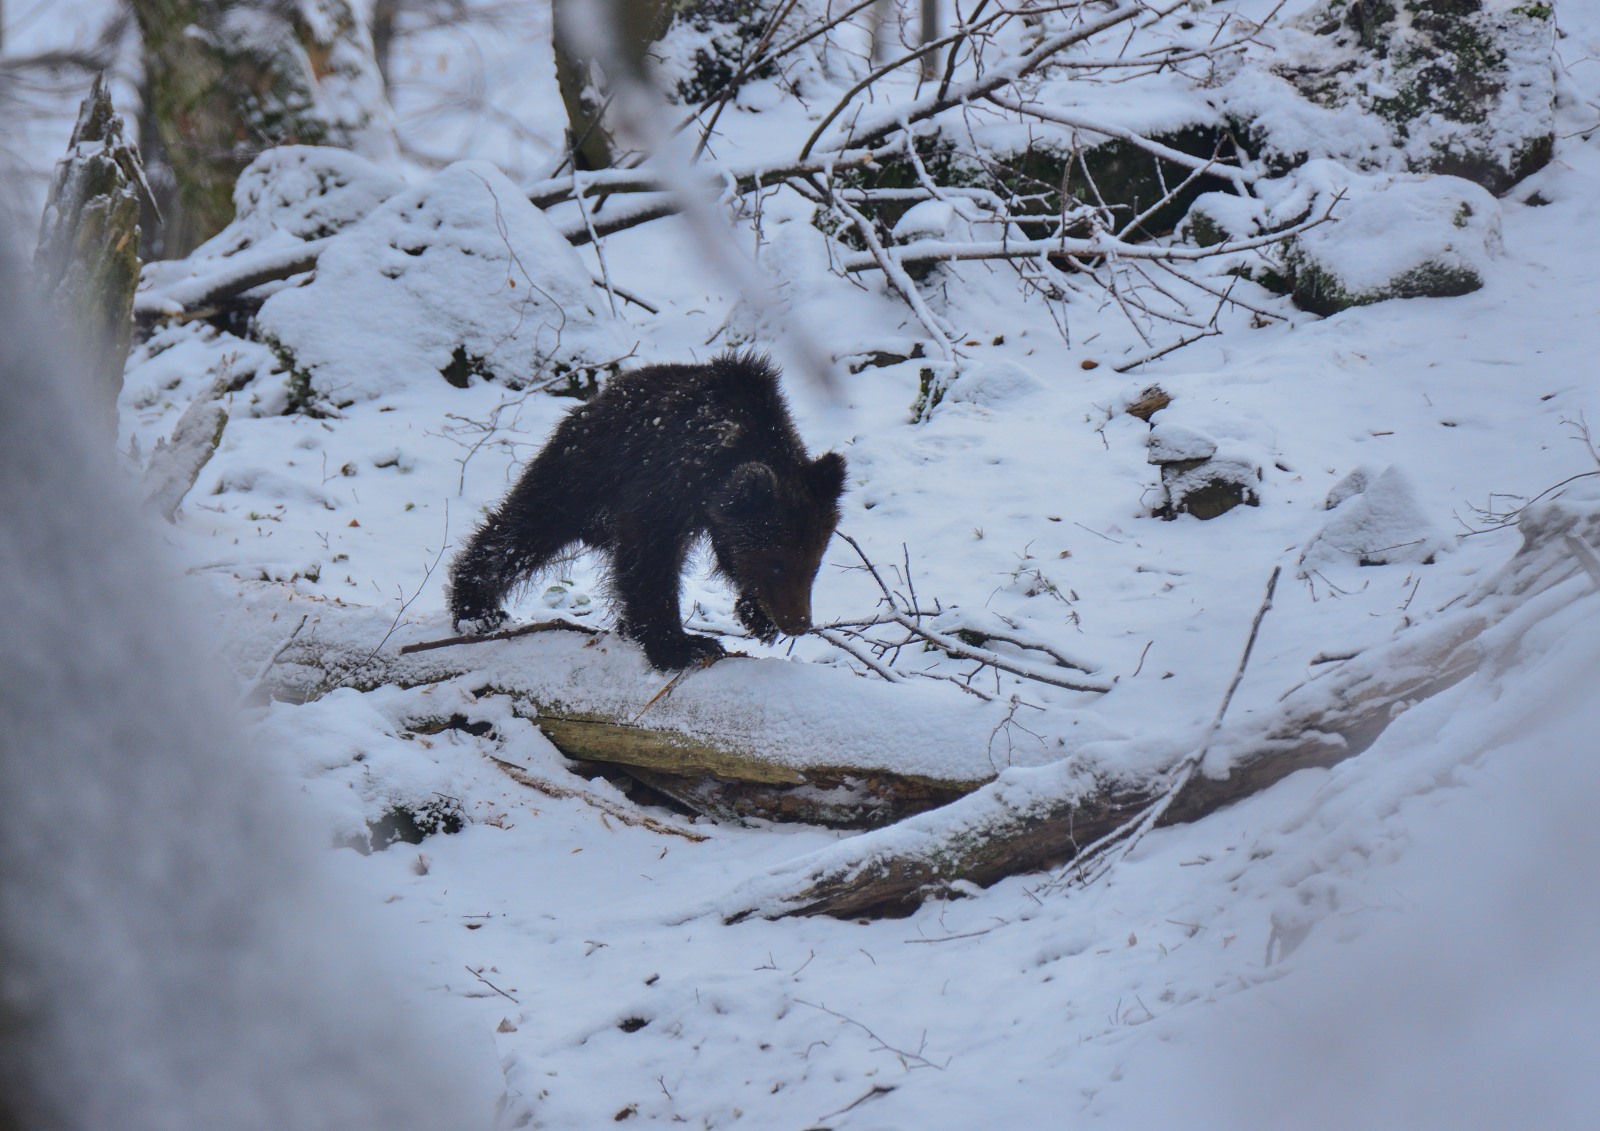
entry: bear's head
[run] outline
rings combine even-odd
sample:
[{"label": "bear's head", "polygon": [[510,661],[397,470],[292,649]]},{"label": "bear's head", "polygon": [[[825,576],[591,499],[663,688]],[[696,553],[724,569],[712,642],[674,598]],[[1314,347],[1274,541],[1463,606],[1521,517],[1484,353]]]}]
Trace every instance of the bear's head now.
[{"label": "bear's head", "polygon": [[748,462],[737,467],[724,484],[710,510],[712,536],[721,569],[740,591],[742,601],[753,601],[781,632],[795,636],[811,629],[811,589],[824,552],[840,519],[838,501],[844,489],[845,461],[839,453],[829,452],[785,474],[762,462]]}]

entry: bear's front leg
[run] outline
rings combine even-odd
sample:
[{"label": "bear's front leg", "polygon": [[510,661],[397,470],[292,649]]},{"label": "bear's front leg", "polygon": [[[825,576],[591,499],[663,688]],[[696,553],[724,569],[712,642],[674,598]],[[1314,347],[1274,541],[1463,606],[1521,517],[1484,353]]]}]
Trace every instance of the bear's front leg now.
[{"label": "bear's front leg", "polygon": [[767,614],[755,597],[748,593],[741,593],[735,604],[735,612],[738,619],[752,637],[766,644],[772,644],[780,634],[780,630]]},{"label": "bear's front leg", "polygon": [[681,625],[679,601],[681,571],[687,548],[663,552],[659,546],[646,545],[636,548],[621,548],[613,554],[614,585],[621,604],[621,632],[642,647],[651,665],[659,670],[675,670],[724,656],[726,652],[716,640],[684,632]]}]

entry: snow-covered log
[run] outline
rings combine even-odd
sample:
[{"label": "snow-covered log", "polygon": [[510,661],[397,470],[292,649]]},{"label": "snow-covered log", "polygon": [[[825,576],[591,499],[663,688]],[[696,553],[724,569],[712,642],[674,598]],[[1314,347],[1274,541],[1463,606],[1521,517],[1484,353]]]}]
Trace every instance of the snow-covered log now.
[{"label": "snow-covered log", "polygon": [[[394,628],[377,614],[322,606],[309,626],[284,648],[262,683],[267,694],[282,700],[307,701],[337,688],[433,687],[432,702],[445,702],[460,691],[473,703],[503,696],[516,716],[534,721],[561,753],[591,771],[620,772],[696,812],[724,819],[755,817],[854,828],[877,827],[956,799],[994,777],[990,743],[1006,706],[966,696],[937,681],[890,683],[864,679],[829,666],[733,658],[672,676],[651,670],[635,645],[579,624],[551,621],[510,630],[492,639],[460,638],[436,647],[437,622]],[[421,636],[423,647],[394,645]]]},{"label": "snow-covered log", "polygon": [[1372,649],[1285,693],[1276,713],[1221,729],[1195,765],[1194,751],[1173,749],[1169,773],[1142,782],[1113,777],[1087,761],[1071,758],[1045,767],[1008,770],[987,786],[949,806],[837,844],[744,884],[717,909],[727,920],[821,913],[844,916],[905,912],[930,892],[965,883],[982,884],[1069,861],[1096,844],[1109,849],[1140,826],[1144,815],[1160,825],[1194,821],[1305,768],[1330,766],[1363,752],[1402,711],[1513,653],[1522,635],[1545,618],[1560,613],[1579,587],[1600,585],[1600,487],[1592,474],[1562,497],[1525,508],[1519,521],[1524,543],[1508,563],[1469,594],[1380,648]]}]

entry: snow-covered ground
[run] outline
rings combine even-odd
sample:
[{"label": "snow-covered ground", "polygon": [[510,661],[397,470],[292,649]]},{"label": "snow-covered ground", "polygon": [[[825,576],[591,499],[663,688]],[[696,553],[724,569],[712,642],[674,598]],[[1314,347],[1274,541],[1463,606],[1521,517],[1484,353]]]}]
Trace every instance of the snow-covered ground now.
[{"label": "snow-covered ground", "polygon": [[[505,777],[485,752],[627,805],[609,785],[576,779],[533,725],[463,688],[338,690],[311,703],[255,707],[249,723],[336,841],[355,834],[395,798],[444,797],[467,817],[462,831],[372,853],[330,849],[326,865],[364,898],[407,969],[410,992],[444,1004],[505,1076],[500,1125],[588,1129],[614,1120],[773,1128],[1180,1127],[1582,1127],[1594,1121],[1600,1004],[1595,953],[1599,706],[1588,692],[1600,664],[1600,595],[1581,578],[1510,656],[1400,716],[1371,749],[1329,770],[1309,770],[1195,824],[1155,831],[1094,885],[1028,875],[893,920],[721,921],[736,889],[847,834],[797,825],[694,823],[702,841],[615,823],[585,801],[537,794]],[[779,281],[776,306],[749,303],[673,219],[612,236],[583,265],[660,308],[654,315],[594,288],[586,337],[642,362],[691,360],[746,341],[773,349],[795,374],[808,347],[840,359],[836,399],[795,376],[790,397],[810,447],[844,451],[851,467],[842,528],[921,597],[1091,659],[1117,683],[1105,696],[987,680],[994,704],[933,682],[907,687],[923,723],[992,771],[1073,756],[1123,763],[1200,742],[1225,693],[1273,567],[1285,570],[1231,712],[1264,713],[1331,657],[1374,648],[1449,604],[1512,555],[1519,537],[1485,519],[1597,465],[1583,420],[1600,409],[1594,357],[1600,338],[1600,17],[1570,2],[1559,6],[1561,73],[1556,160],[1499,202],[1499,243],[1482,290],[1458,298],[1391,301],[1316,320],[1261,292],[1281,321],[1225,312],[1220,333],[1126,374],[1114,367],[1145,349],[1117,309],[1080,297],[1052,311],[1002,267],[968,263],[926,290],[964,345],[949,396],[914,424],[921,360],[846,372],[850,356],[906,346],[924,331],[879,281],[831,275],[809,219],[792,194],[769,201],[759,244],[745,225],[738,238]],[[146,454],[219,375],[234,382],[224,443],[165,536],[240,675],[250,675],[302,617],[397,627],[391,644],[444,635],[443,563],[571,402],[479,380],[457,389],[416,359],[430,335],[413,310],[390,336],[362,296],[384,261],[353,246],[339,263],[344,291],[317,303],[317,285],[268,301],[262,320],[286,339],[320,333],[332,416],[283,415],[288,396],[272,350],[195,325],[160,331],[134,354],[123,398],[123,449]],[[428,171],[434,158],[477,157],[525,183],[548,173],[562,123],[541,9],[515,17],[405,39],[396,101],[413,190],[445,217],[502,216],[505,247],[538,247],[536,222],[491,171]],[[1155,383],[1174,398],[1156,421],[1204,433],[1261,468],[1260,503],[1211,520],[1159,521],[1146,423],[1120,410]],[[868,745],[884,718],[852,708],[850,664],[819,639],[766,649],[748,681],[714,669],[729,714],[792,661],[823,667],[806,689],[839,688],[839,718]],[[724,159],[793,151],[816,117],[753,92],[728,116]],[[1371,567],[1338,550],[1360,525],[1326,501],[1358,469],[1372,482],[1367,528],[1434,551]],[[536,620],[554,606],[604,627],[609,607],[593,559],[580,557],[552,594],[537,588],[512,612]],[[878,592],[837,540],[815,587],[819,618],[871,613]],[[700,569],[685,577],[692,626],[733,629],[731,593]],[[1133,127],[1181,123],[1171,90],[1116,87],[1117,112]],[[407,721],[461,713],[495,724],[494,737],[407,734]],[[480,82],[493,113],[460,95]]]}]

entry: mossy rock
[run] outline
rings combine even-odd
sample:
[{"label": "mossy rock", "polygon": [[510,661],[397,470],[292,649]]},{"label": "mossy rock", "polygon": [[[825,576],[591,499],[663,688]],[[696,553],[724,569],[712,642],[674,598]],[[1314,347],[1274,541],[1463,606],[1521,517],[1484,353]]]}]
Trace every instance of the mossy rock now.
[{"label": "mossy rock", "polygon": [[1303,18],[1302,25],[1320,42],[1315,67],[1287,66],[1279,72],[1310,100],[1330,108],[1353,105],[1381,120],[1411,171],[1448,174],[1470,180],[1499,195],[1550,161],[1554,138],[1554,20],[1551,5],[1510,0],[1325,0]]},{"label": "mossy rock", "polygon": [[1323,191],[1342,190],[1344,195],[1331,222],[1308,229],[1288,244],[1283,260],[1292,295],[1301,308],[1324,315],[1389,299],[1460,296],[1481,288],[1500,243],[1500,205],[1485,189],[1460,177],[1405,174],[1371,175],[1352,174],[1328,161],[1311,162],[1302,173],[1306,178],[1325,182]]},{"label": "mossy rock", "polygon": [[[950,188],[983,188],[1020,201],[1013,214],[1022,218],[1018,226],[1025,238],[1047,238],[1056,233],[1064,207],[1108,205],[1118,223],[1143,213],[1191,174],[1190,169],[1156,157],[1132,143],[1115,138],[1077,151],[1064,139],[1037,137],[1025,149],[986,148],[981,162],[944,134],[925,134],[914,139],[918,159],[934,182]],[[1201,194],[1229,188],[1232,183],[1221,176],[1200,175],[1145,219],[1134,240],[1170,234]],[[909,157],[893,156],[873,166],[842,171],[836,179],[846,187],[873,189],[915,189],[925,183]],[[1221,126],[1195,125],[1169,133],[1149,135],[1152,141],[1202,160],[1234,151],[1233,135]],[[860,210],[873,221],[880,241],[894,243],[893,228],[915,202],[892,200],[863,205]],[[816,224],[856,250],[865,250],[858,233],[821,212]]]},{"label": "mossy rock", "polygon": [[1484,279],[1475,269],[1459,264],[1431,261],[1396,276],[1380,288],[1352,289],[1336,275],[1313,262],[1303,263],[1296,269],[1292,292],[1296,304],[1310,312],[1326,316],[1354,307],[1399,298],[1456,297],[1481,289]]}]

